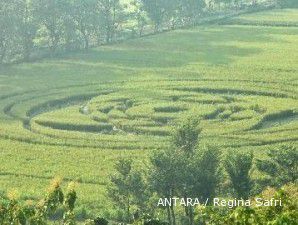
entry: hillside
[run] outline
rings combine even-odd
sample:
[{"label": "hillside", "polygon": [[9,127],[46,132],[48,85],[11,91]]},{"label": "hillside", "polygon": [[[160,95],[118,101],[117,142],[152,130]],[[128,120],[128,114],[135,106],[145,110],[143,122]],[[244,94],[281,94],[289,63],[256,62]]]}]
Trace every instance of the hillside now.
[{"label": "hillside", "polygon": [[[200,116],[203,135],[203,143],[214,143],[224,150],[234,148],[255,151],[260,157],[270,147],[280,143],[291,143],[297,146],[298,134],[297,108],[298,54],[298,35],[297,18],[298,10],[285,10],[277,20],[274,13],[267,12],[265,17],[259,13],[233,19],[230,24],[200,26],[190,29],[182,29],[91,49],[87,52],[74,53],[60,58],[42,60],[32,63],[24,63],[0,68],[0,144],[1,148],[0,175],[0,192],[16,188],[24,198],[40,196],[50,179],[56,176],[60,176],[67,180],[74,180],[78,182],[79,210],[86,209],[94,213],[103,212],[111,205],[105,196],[108,178],[115,160],[121,157],[130,157],[139,162],[145,159],[148,153],[153,150],[166,148],[169,144],[171,130],[175,121],[189,112],[193,112]],[[261,23],[265,20],[271,22],[266,26],[255,26],[256,21]],[[296,25],[289,27],[280,23]],[[254,21],[250,25],[247,21]]]}]

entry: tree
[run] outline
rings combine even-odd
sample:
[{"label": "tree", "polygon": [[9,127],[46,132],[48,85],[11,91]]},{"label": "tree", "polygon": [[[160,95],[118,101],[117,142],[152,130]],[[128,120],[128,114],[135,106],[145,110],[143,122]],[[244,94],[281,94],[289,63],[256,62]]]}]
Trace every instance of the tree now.
[{"label": "tree", "polygon": [[190,116],[188,117],[187,117],[178,124],[177,128],[174,130],[173,135],[173,143],[175,147],[176,148],[181,150],[187,154],[185,155],[189,155],[193,154],[198,144],[199,140],[199,136],[201,132],[201,130],[199,127],[199,122],[197,118],[195,117]]},{"label": "tree", "polygon": [[159,31],[166,15],[167,0],[142,0],[143,5],[145,10],[150,18],[154,23],[154,29],[155,33]]},{"label": "tree", "polygon": [[56,50],[63,37],[64,29],[64,23],[66,15],[66,2],[62,0],[33,0],[34,4],[35,9],[36,8],[35,12],[35,16],[38,20],[40,24],[46,28],[48,34],[49,42],[49,48],[53,54]]},{"label": "tree", "polygon": [[259,170],[269,176],[268,180],[270,185],[274,186],[279,187],[289,182],[295,183],[298,179],[298,151],[296,147],[292,146],[283,145],[275,149],[270,149],[268,153],[268,159],[260,160],[259,159],[256,161],[256,165]]},{"label": "tree", "polygon": [[180,0],[181,2],[182,7],[181,12],[181,16],[187,20],[189,24],[190,23],[195,24],[202,13],[204,8],[206,7],[206,3],[205,0]]},{"label": "tree", "polygon": [[247,153],[243,153],[239,152],[229,151],[224,162],[224,166],[227,172],[232,184],[232,186],[236,193],[238,198],[241,198],[246,199],[249,197],[252,187],[252,181],[250,176],[250,172],[252,168],[253,162],[253,157],[254,157],[252,152]]},{"label": "tree", "polygon": [[123,8],[119,0],[98,0],[98,4],[97,5],[99,14],[101,15],[102,22],[103,24],[107,43],[111,42],[115,35],[116,31],[120,26],[122,20],[124,16],[123,13]]},{"label": "tree", "polygon": [[[219,178],[219,171],[220,153],[217,149],[210,147],[203,147],[199,145],[199,136],[201,131],[198,120],[195,117],[191,116],[183,120],[177,127],[173,134],[173,145],[171,148],[161,151],[155,152],[151,157],[152,168],[150,168],[150,173],[149,184],[151,184],[152,189],[159,197],[170,199],[176,196],[182,197],[186,200],[188,198],[200,198],[201,201],[206,201],[207,198],[212,198],[215,194]],[[184,210],[187,221],[186,223],[192,225],[194,222],[194,210],[192,206],[186,205]],[[173,205],[167,205],[166,207],[169,224],[176,224],[176,214]]]},{"label": "tree", "polygon": [[[179,183],[177,185],[177,193],[178,193],[185,198],[191,197],[199,192],[195,191],[193,187],[198,185],[193,184],[199,180],[197,179],[200,173],[197,167],[200,167],[200,162],[201,158],[196,156],[200,156],[194,151],[197,149],[199,142],[199,137],[201,130],[199,127],[199,122],[197,118],[192,116],[188,116],[183,120],[178,125],[173,134],[173,142],[174,148],[173,155],[178,158],[175,159],[173,167],[176,179]],[[191,206],[185,206],[185,214],[189,219],[189,224],[193,224],[193,210]]]},{"label": "tree", "polygon": [[208,199],[212,199],[215,196],[219,182],[221,174],[220,169],[220,164],[221,152],[218,148],[211,146],[206,146],[204,147],[200,147],[197,151],[195,157],[191,166],[191,173],[193,178],[189,179],[191,183],[193,180],[193,191],[192,189],[193,196],[199,196],[203,202]]},{"label": "tree", "polygon": [[11,0],[13,1],[0,1],[0,31],[1,29],[0,36],[0,64],[4,62],[5,60],[9,61],[9,57],[13,55],[15,50],[17,46],[17,42],[16,37],[18,36],[17,33],[17,12],[16,8],[17,2],[16,0]]},{"label": "tree", "polygon": [[147,24],[146,13],[145,11],[141,0],[135,0],[130,3],[132,5],[133,9],[133,11],[131,15],[134,20],[135,18],[135,20],[137,24],[136,26],[138,31],[138,35],[141,36],[142,36],[145,25]]},{"label": "tree", "polygon": [[[178,168],[182,168],[178,164],[179,155],[178,155],[170,149],[161,151],[157,151],[152,154],[150,158],[151,166],[148,180],[150,185],[153,192],[157,193],[158,196],[162,198],[171,199],[175,196],[175,194],[178,184],[177,176]],[[176,218],[175,211],[173,205],[167,205],[166,208],[168,218],[168,222],[172,225],[176,225]]]},{"label": "tree", "polygon": [[36,19],[35,19],[33,14],[35,9],[32,3],[32,1],[26,0],[21,0],[18,5],[18,32],[19,30],[22,46],[23,52],[23,56],[26,62],[27,61],[28,61],[34,45],[33,41],[36,35],[37,29],[38,28]]},{"label": "tree", "polygon": [[80,33],[81,34],[84,41],[84,47],[87,51],[89,47],[89,45],[90,37],[94,31],[94,24],[96,20],[95,18],[96,14],[95,9],[96,9],[97,1],[95,0],[74,0],[74,1],[71,5],[71,17],[73,20],[77,29]]},{"label": "tree", "polygon": [[22,58],[26,60],[29,60],[31,52],[32,52],[34,45],[33,41],[36,35],[37,27],[37,22],[33,15],[34,8],[32,2],[28,0],[14,0],[10,1],[0,1],[0,26],[1,30],[0,39],[0,62],[3,62],[5,60],[8,62],[12,60],[16,60]]},{"label": "tree", "polygon": [[108,193],[109,197],[116,203],[117,203],[117,206],[125,212],[125,218],[124,218],[126,222],[130,222],[131,220],[130,215],[131,217],[131,191],[130,178],[132,167],[132,161],[128,159],[122,159],[117,162],[115,166],[116,172],[117,173],[110,177],[111,183],[110,187],[109,185]]},{"label": "tree", "polygon": [[108,190],[108,195],[114,202],[120,212],[124,212],[124,222],[131,222],[133,219],[133,207],[138,207],[136,208],[142,211],[145,211],[146,194],[144,181],[140,171],[132,170],[132,160],[128,159],[120,159],[115,165],[116,173],[110,177],[111,184]]},{"label": "tree", "polygon": [[213,0],[215,4],[219,5],[218,6],[218,10],[221,10],[221,4],[226,0]]},{"label": "tree", "polygon": [[[223,0],[221,1],[225,4],[225,8],[226,7],[232,6],[231,5],[233,1],[234,0]],[[255,0],[253,0],[253,1],[254,1]]]},{"label": "tree", "polygon": [[[186,198],[199,198],[201,202],[205,202],[209,199],[211,199],[215,196],[219,182],[220,178],[220,169],[219,171],[220,157],[221,153],[218,149],[210,146],[204,147],[199,147],[196,151],[194,155],[188,158],[188,165],[182,169],[184,171],[184,175],[179,179],[181,185],[179,189],[180,194]],[[192,225],[194,224],[194,210],[193,206],[185,206],[185,216],[189,219],[187,224]]]},{"label": "tree", "polygon": [[241,8],[240,7],[241,0],[233,0],[234,4],[236,8],[237,9]]}]

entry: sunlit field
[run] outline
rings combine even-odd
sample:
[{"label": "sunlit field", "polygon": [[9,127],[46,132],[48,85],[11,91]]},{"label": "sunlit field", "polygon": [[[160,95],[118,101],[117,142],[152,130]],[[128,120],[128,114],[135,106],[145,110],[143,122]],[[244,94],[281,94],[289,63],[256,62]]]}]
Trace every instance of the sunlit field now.
[{"label": "sunlit field", "polygon": [[229,23],[241,24],[262,25],[283,26],[297,26],[298,24],[298,16],[297,9],[276,9],[272,10],[264,11],[252,14],[248,14],[242,15],[236,18],[229,19]]},{"label": "sunlit field", "polygon": [[[298,134],[297,88],[298,82],[298,27],[282,25],[298,23],[297,10],[280,10],[242,16],[233,20],[231,25],[212,25],[173,31],[92,49],[87,52],[70,54],[60,58],[42,60],[37,62],[1,67],[0,74],[0,191],[15,189],[22,193],[23,198],[40,197],[50,180],[58,175],[67,181],[76,180],[79,199],[78,210],[104,213],[109,206],[109,201],[105,196],[108,177],[112,172],[114,162],[121,157],[131,157],[137,162],[146,161],[146,157],[151,150],[169,148],[171,132],[176,121],[191,111],[201,118],[202,143],[216,145],[225,150],[230,149],[254,150],[260,158],[267,149],[280,143],[291,143],[297,146]],[[272,26],[254,26],[264,21],[270,22]],[[243,21],[253,23],[241,25]]]}]

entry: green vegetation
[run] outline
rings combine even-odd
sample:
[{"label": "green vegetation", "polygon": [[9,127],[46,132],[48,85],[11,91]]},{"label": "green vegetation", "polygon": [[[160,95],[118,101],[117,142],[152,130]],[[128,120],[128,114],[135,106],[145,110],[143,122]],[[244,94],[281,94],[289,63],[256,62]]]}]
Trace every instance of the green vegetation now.
[{"label": "green vegetation", "polygon": [[[0,203],[0,220],[1,224],[16,224],[24,225],[28,224],[37,225],[55,224],[68,225],[73,225],[77,224],[74,211],[76,204],[77,194],[74,188],[74,184],[70,183],[65,193],[59,180],[53,180],[44,198],[38,202],[28,201],[24,202],[19,199],[16,193],[10,192]],[[283,202],[282,206],[277,207],[273,206],[267,207],[260,207],[256,206],[258,200],[252,200],[253,203],[251,207],[238,207],[233,210],[226,210],[223,212],[220,208],[207,206],[199,208],[200,215],[196,215],[194,221],[199,224],[232,224],[251,225],[258,224],[262,225],[273,224],[286,224],[295,225],[298,218],[297,209],[297,186],[291,185],[284,186],[278,190],[271,188],[265,190],[254,199],[278,199]],[[132,223],[135,225],[161,225],[174,224],[165,222],[159,219],[138,218]],[[84,221],[79,224],[90,225],[106,225],[111,224],[106,219],[98,217]],[[64,216],[60,219],[56,219],[60,212]],[[182,224],[188,224],[186,221]]]},{"label": "green vegetation", "polygon": [[282,147],[272,150],[268,152],[269,159],[263,160],[257,160],[257,165],[258,169],[266,174],[268,179],[265,183],[269,184],[272,186],[280,187],[285,183],[294,183],[297,179],[298,169],[295,165],[297,164],[298,160],[298,152],[295,147],[287,146],[282,146]]},{"label": "green vegetation", "polygon": [[[173,135],[173,146],[166,150],[158,150],[151,154],[149,166],[144,167],[150,168],[144,172],[144,168],[133,173],[131,160],[120,160],[116,165],[116,174],[111,179],[111,184],[108,188],[118,213],[117,221],[124,221],[130,224],[141,224],[137,221],[155,218],[166,220],[169,225],[183,224],[187,225],[200,224],[276,224],[286,224],[294,225],[298,217],[297,206],[294,199],[289,200],[283,189],[274,195],[275,199],[269,198],[261,198],[267,188],[263,187],[256,192],[261,195],[253,198],[252,188],[260,186],[260,181],[253,178],[251,171],[254,165],[252,153],[230,151],[226,153],[226,159],[222,160],[221,151],[211,146],[202,146],[200,142],[200,132],[198,120],[192,115],[180,124]],[[296,190],[298,160],[297,159],[297,149],[292,146],[282,146],[283,151],[271,151],[268,159],[259,166],[259,172],[271,173],[271,180],[278,181],[279,187],[289,183]],[[157,206],[150,204],[156,197]],[[137,200],[142,200],[141,206]],[[263,206],[262,211],[258,209]],[[229,175],[225,178],[225,173]],[[221,195],[221,200],[217,197]],[[133,208],[135,213],[131,212]],[[270,213],[269,219],[267,213]],[[118,215],[126,215],[124,217]]]},{"label": "green vegetation", "polygon": [[248,199],[251,194],[251,191],[253,183],[251,179],[250,173],[252,169],[253,163],[253,154],[251,153],[244,153],[234,152],[230,151],[229,153],[228,151],[225,161],[225,168],[231,181],[233,187],[236,193],[236,197],[240,199]]},{"label": "green vegetation", "polygon": [[[182,29],[91,49],[87,52],[70,53],[62,57],[40,60],[36,62],[12,65],[0,65],[0,196],[5,196],[6,191],[15,188],[21,193],[21,200],[41,198],[44,188],[51,179],[58,175],[69,181],[77,181],[78,205],[75,211],[79,218],[102,216],[106,218],[114,218],[118,216],[113,204],[107,195],[107,185],[110,181],[109,175],[115,173],[114,164],[120,159],[133,159],[137,168],[153,160],[148,156],[153,150],[170,152],[173,143],[171,133],[179,121],[190,113],[200,119],[200,145],[214,145],[206,149],[200,154],[213,158],[208,153],[216,154],[216,148],[224,154],[235,151],[254,153],[254,158],[263,161],[268,160],[268,149],[283,149],[280,144],[296,147],[298,138],[297,105],[297,62],[298,32],[296,15],[298,11],[294,9],[277,10],[280,16],[275,16],[276,10],[269,11],[233,18],[229,25],[203,25],[188,29]],[[278,166],[273,159],[276,171],[270,171],[259,164],[259,171],[252,171],[250,179],[255,179],[264,176],[265,184],[261,187],[268,185],[268,177],[284,172],[290,161]],[[131,194],[118,188],[114,193],[119,193],[126,198],[132,198],[135,205],[142,207]],[[284,184],[282,177],[273,182],[277,188]],[[158,153],[160,157],[175,157],[175,155]],[[264,21],[270,23],[266,26],[254,26]],[[187,219],[197,221],[190,212]],[[292,180],[289,172],[285,178],[287,182]],[[250,25],[243,25],[242,20],[248,20]],[[234,221],[237,212],[230,214]],[[189,156],[199,160],[203,159],[198,156]],[[136,181],[123,178],[127,183]],[[239,213],[244,216],[251,215],[246,212]],[[286,24],[294,24],[291,28]],[[260,212],[263,216],[268,212]],[[191,189],[186,193],[193,193]]]},{"label": "green vegetation", "polygon": [[[143,0],[37,0],[11,0],[11,1],[0,1],[0,27],[2,32],[0,34],[0,64],[7,64],[15,62],[29,61],[47,57],[55,56],[84,49],[86,51],[93,47],[125,40],[171,29],[197,24],[207,19],[214,19],[219,14],[227,15],[235,11],[239,11],[239,0],[233,2],[226,2],[231,7],[221,12],[210,5],[219,4],[213,0],[209,1],[207,5],[205,0],[157,0],[153,1]],[[259,10],[256,4],[251,5],[245,4],[241,6],[242,13],[251,10]],[[255,3],[261,1],[261,9],[270,7],[270,5],[265,4],[260,0],[256,0]]]},{"label": "green vegetation", "polygon": [[7,197],[1,202],[0,209],[0,220],[1,224],[13,224],[24,225],[28,224],[37,225],[43,225],[48,224],[48,220],[50,216],[54,216],[59,208],[63,211],[63,225],[74,225],[74,215],[73,211],[77,197],[76,193],[74,189],[74,184],[70,183],[67,191],[65,195],[61,187],[61,182],[57,179],[52,181],[51,185],[48,190],[46,197],[36,204],[32,201],[28,201],[24,203],[19,201],[17,193],[13,192],[9,193]]},{"label": "green vegetation", "polygon": [[232,18],[228,20],[224,23],[233,24],[251,25],[270,26],[298,26],[298,22],[297,9],[293,9],[289,8],[287,9],[279,9],[264,11],[253,14],[248,14],[242,15],[236,18]]}]

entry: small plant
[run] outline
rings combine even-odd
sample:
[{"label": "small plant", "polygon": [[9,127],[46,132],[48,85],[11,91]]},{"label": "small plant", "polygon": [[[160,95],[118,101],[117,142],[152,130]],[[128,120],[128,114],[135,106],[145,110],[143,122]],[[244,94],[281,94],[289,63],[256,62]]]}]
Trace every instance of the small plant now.
[{"label": "small plant", "polygon": [[71,182],[65,195],[61,186],[61,179],[54,179],[51,183],[45,198],[41,200],[35,204],[31,201],[27,201],[24,203],[20,200],[16,192],[13,191],[8,193],[5,201],[0,204],[0,224],[9,224],[24,225],[28,224],[41,225],[46,225],[49,217],[51,215],[54,213],[61,207],[63,208],[63,225],[76,225],[75,216],[73,212],[75,206],[76,198],[76,192],[74,189],[74,184]]},{"label": "small plant", "polygon": [[102,218],[96,218],[94,221],[94,225],[108,225],[108,221],[106,219]]}]

